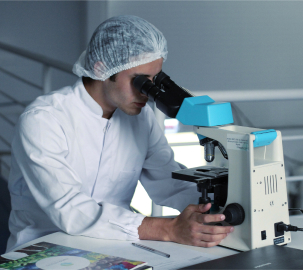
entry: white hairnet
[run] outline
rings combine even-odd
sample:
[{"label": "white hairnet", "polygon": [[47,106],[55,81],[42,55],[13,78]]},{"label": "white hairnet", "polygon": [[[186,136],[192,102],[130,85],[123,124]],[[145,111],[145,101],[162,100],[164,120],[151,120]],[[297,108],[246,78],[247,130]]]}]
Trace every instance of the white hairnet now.
[{"label": "white hairnet", "polygon": [[96,80],[105,80],[111,76],[123,70],[129,69],[133,67],[151,62],[162,57],[165,61],[167,57],[167,43],[164,36],[155,26],[143,19],[132,15],[123,15],[108,19],[98,26],[91,39],[86,50],[81,55],[73,67],[73,72],[80,77],[89,77]]}]

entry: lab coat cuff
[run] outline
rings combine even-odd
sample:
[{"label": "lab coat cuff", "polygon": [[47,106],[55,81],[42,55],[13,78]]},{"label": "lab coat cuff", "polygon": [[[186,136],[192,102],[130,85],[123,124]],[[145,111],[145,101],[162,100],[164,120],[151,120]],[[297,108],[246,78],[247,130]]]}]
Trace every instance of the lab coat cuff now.
[{"label": "lab coat cuff", "polygon": [[113,220],[109,220],[109,224],[110,223],[119,227],[122,231],[126,233],[126,239],[124,240],[134,241],[132,240],[137,240],[139,239],[138,228],[141,224],[145,216],[140,214],[135,214],[137,215],[126,223],[121,223]]}]

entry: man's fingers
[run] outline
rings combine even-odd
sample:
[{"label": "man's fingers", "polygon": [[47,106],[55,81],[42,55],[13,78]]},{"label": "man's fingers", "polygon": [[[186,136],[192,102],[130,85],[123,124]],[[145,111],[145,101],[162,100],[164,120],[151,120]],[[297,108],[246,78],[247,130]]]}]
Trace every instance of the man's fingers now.
[{"label": "man's fingers", "polygon": [[176,218],[172,220],[172,229],[170,235],[170,240],[182,244],[186,244],[203,247],[211,247],[219,244],[227,235],[233,231],[233,227],[229,226],[220,226],[208,225],[211,223],[215,224],[224,220],[225,216],[222,214],[205,214],[211,207],[210,203],[204,205],[203,204],[197,205],[190,205],[184,209],[184,211]]},{"label": "man's fingers", "polygon": [[225,234],[209,234],[203,233],[201,236],[201,240],[207,242],[216,242],[221,241],[225,238],[226,238],[228,234],[224,233]]},{"label": "man's fingers", "polygon": [[198,237],[197,235],[190,244],[191,245],[202,247],[211,247],[217,245],[227,236],[226,234],[222,235],[216,235],[216,236],[200,234]]},{"label": "man's fingers", "polygon": [[234,227],[230,226],[219,226],[207,225],[203,225],[203,228],[201,225],[201,232],[205,233],[206,234],[226,234],[230,233],[234,231]]},{"label": "man's fingers", "polygon": [[215,246],[220,244],[221,241],[211,242],[205,242],[201,241],[199,247],[203,247],[207,248]]},{"label": "man's fingers", "polygon": [[218,234],[208,234],[204,232],[205,233],[199,233],[199,235],[196,235],[195,240],[192,244],[196,246],[205,247],[210,247],[218,245],[220,242],[228,236],[228,233]]},{"label": "man's fingers", "polygon": [[202,214],[197,217],[197,221],[200,223],[204,223],[219,222],[223,221],[225,219],[225,215],[221,214]]}]

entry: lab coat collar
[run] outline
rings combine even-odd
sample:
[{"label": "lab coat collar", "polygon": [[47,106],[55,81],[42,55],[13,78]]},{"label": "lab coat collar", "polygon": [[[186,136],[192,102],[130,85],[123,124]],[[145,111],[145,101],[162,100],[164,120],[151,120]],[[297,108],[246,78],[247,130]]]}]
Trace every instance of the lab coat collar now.
[{"label": "lab coat collar", "polygon": [[74,91],[79,93],[75,93],[78,94],[81,100],[90,110],[91,111],[95,114],[102,117],[103,116],[103,112],[102,108],[89,94],[85,88],[81,78],[79,78],[74,86]]}]

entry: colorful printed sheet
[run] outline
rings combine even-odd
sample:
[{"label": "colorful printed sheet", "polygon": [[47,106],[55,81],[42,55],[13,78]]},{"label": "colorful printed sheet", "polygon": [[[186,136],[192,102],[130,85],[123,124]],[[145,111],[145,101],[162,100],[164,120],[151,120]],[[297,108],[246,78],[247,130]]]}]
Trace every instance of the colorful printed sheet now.
[{"label": "colorful printed sheet", "polygon": [[99,269],[106,270],[133,270],[147,264],[146,263],[139,261],[128,260],[124,258],[112,256],[68,247],[45,242],[42,242],[29,246],[15,252],[25,253],[27,256],[17,260],[1,260],[5,263],[0,264],[0,269],[27,270],[36,270],[40,269],[51,270],[59,270],[63,269],[70,270],[82,269],[87,270]]}]

